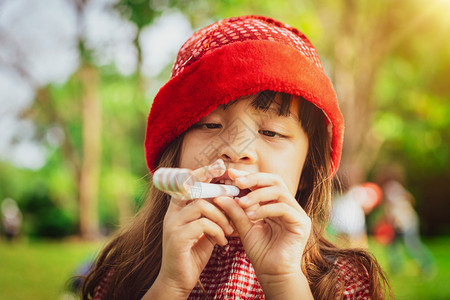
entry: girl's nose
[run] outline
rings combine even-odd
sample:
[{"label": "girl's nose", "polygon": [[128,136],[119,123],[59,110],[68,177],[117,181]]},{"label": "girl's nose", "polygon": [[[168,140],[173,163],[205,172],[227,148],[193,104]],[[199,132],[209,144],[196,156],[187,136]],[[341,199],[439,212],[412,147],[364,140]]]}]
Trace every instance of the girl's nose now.
[{"label": "girl's nose", "polygon": [[252,135],[247,135],[246,139],[236,140],[234,141],[229,139],[224,142],[223,146],[219,148],[219,157],[225,161],[223,162],[246,163],[252,163],[256,162],[257,158],[256,149],[256,137]]},{"label": "girl's nose", "polygon": [[244,163],[249,163],[253,161],[252,158],[247,155],[243,154],[237,154],[232,152],[228,152],[227,150],[227,153],[223,153],[219,156],[225,161],[223,162],[231,162],[235,163],[239,162]]}]

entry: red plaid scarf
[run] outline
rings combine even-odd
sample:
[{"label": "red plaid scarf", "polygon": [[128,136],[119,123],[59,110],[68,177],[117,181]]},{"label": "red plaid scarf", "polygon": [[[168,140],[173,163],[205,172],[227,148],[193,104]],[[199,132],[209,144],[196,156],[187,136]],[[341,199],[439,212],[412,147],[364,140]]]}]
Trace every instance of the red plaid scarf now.
[{"label": "red plaid scarf", "polygon": [[206,296],[199,283],[195,286],[188,299],[204,299],[205,297],[208,299],[265,299],[262,289],[258,281],[254,270],[246,254],[239,238],[230,238],[228,245],[224,247],[216,246],[208,263],[200,276],[200,281],[206,292]]},{"label": "red plaid scarf", "polygon": [[359,263],[346,258],[339,257],[334,261],[335,270],[338,274],[338,279],[336,285],[336,299],[346,299],[367,300],[371,299],[370,296],[370,282],[369,275],[366,269]]},{"label": "red plaid scarf", "polygon": [[[265,299],[262,288],[259,283],[254,270],[244,250],[239,238],[231,238],[228,245],[224,247],[216,246],[210,259],[207,265],[200,276],[200,281],[205,291],[198,283],[191,293],[188,299]],[[338,274],[338,280],[336,284],[336,299],[347,299],[366,300],[370,299],[369,287],[370,283],[368,272],[365,269],[359,268],[358,263],[339,256],[334,262],[335,270]]]},{"label": "red plaid scarf", "polygon": [[[191,293],[188,299],[265,299],[262,289],[257,279],[253,268],[244,250],[239,238],[230,238],[228,246],[222,247],[216,245],[208,263],[200,276],[200,281],[205,291],[198,283]],[[336,299],[349,299],[366,300],[370,299],[369,289],[370,281],[368,272],[355,262],[345,258],[340,257],[334,262],[335,270],[338,274],[338,280],[336,284]],[[110,271],[102,280],[100,284],[97,288],[93,300],[99,300],[105,299],[104,295],[113,271]]]}]

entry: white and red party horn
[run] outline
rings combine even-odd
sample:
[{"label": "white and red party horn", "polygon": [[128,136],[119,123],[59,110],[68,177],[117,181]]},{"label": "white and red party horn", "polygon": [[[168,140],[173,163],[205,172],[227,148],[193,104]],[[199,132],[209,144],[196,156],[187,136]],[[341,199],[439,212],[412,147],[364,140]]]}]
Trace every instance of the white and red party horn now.
[{"label": "white and red party horn", "polygon": [[238,195],[240,191],[238,187],[231,185],[205,183],[198,181],[192,171],[188,169],[178,168],[160,168],[153,174],[153,182],[155,187],[177,199],[187,200],[201,198],[212,198],[220,196],[228,196],[232,197]]}]

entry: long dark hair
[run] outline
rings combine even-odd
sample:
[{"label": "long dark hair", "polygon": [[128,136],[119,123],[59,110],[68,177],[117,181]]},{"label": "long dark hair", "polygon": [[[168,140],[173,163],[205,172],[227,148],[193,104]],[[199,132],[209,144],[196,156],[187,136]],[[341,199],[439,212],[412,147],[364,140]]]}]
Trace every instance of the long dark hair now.
[{"label": "long dark hair", "polygon": [[[346,258],[367,271],[370,277],[370,292],[372,299],[385,298],[387,282],[380,267],[373,256],[367,251],[354,249],[350,250],[340,249],[328,241],[323,236],[331,206],[331,147],[325,120],[322,111],[310,102],[300,98],[299,119],[309,138],[308,153],[302,173],[296,198],[312,220],[312,231],[302,259],[302,268],[308,279],[314,297],[318,299],[330,299],[343,294],[336,286],[339,276],[334,263],[338,257]],[[139,299],[152,284],[158,274],[161,265],[163,220],[169,204],[169,196],[156,189],[150,182],[149,192],[144,206],[128,226],[119,231],[101,252],[93,269],[85,279],[82,288],[82,298],[87,299],[92,297],[103,279],[108,278],[104,293],[106,299]],[[266,110],[275,103],[279,106],[279,115],[288,115],[292,95],[270,91],[263,91],[256,96],[252,104],[256,109]],[[157,167],[177,167],[183,139],[183,134],[166,147]],[[233,105],[234,101],[224,106]]]}]

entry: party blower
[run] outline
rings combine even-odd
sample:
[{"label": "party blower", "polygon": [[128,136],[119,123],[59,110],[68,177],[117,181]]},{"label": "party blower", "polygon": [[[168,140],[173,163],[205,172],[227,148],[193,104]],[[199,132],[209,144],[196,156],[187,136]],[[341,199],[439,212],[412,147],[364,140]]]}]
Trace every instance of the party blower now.
[{"label": "party blower", "polygon": [[220,196],[226,196],[233,197],[238,195],[240,191],[238,187],[231,185],[205,183],[198,181],[192,171],[188,169],[178,168],[160,168],[153,174],[153,182],[155,187],[177,199],[186,200],[201,198],[212,198]]}]

